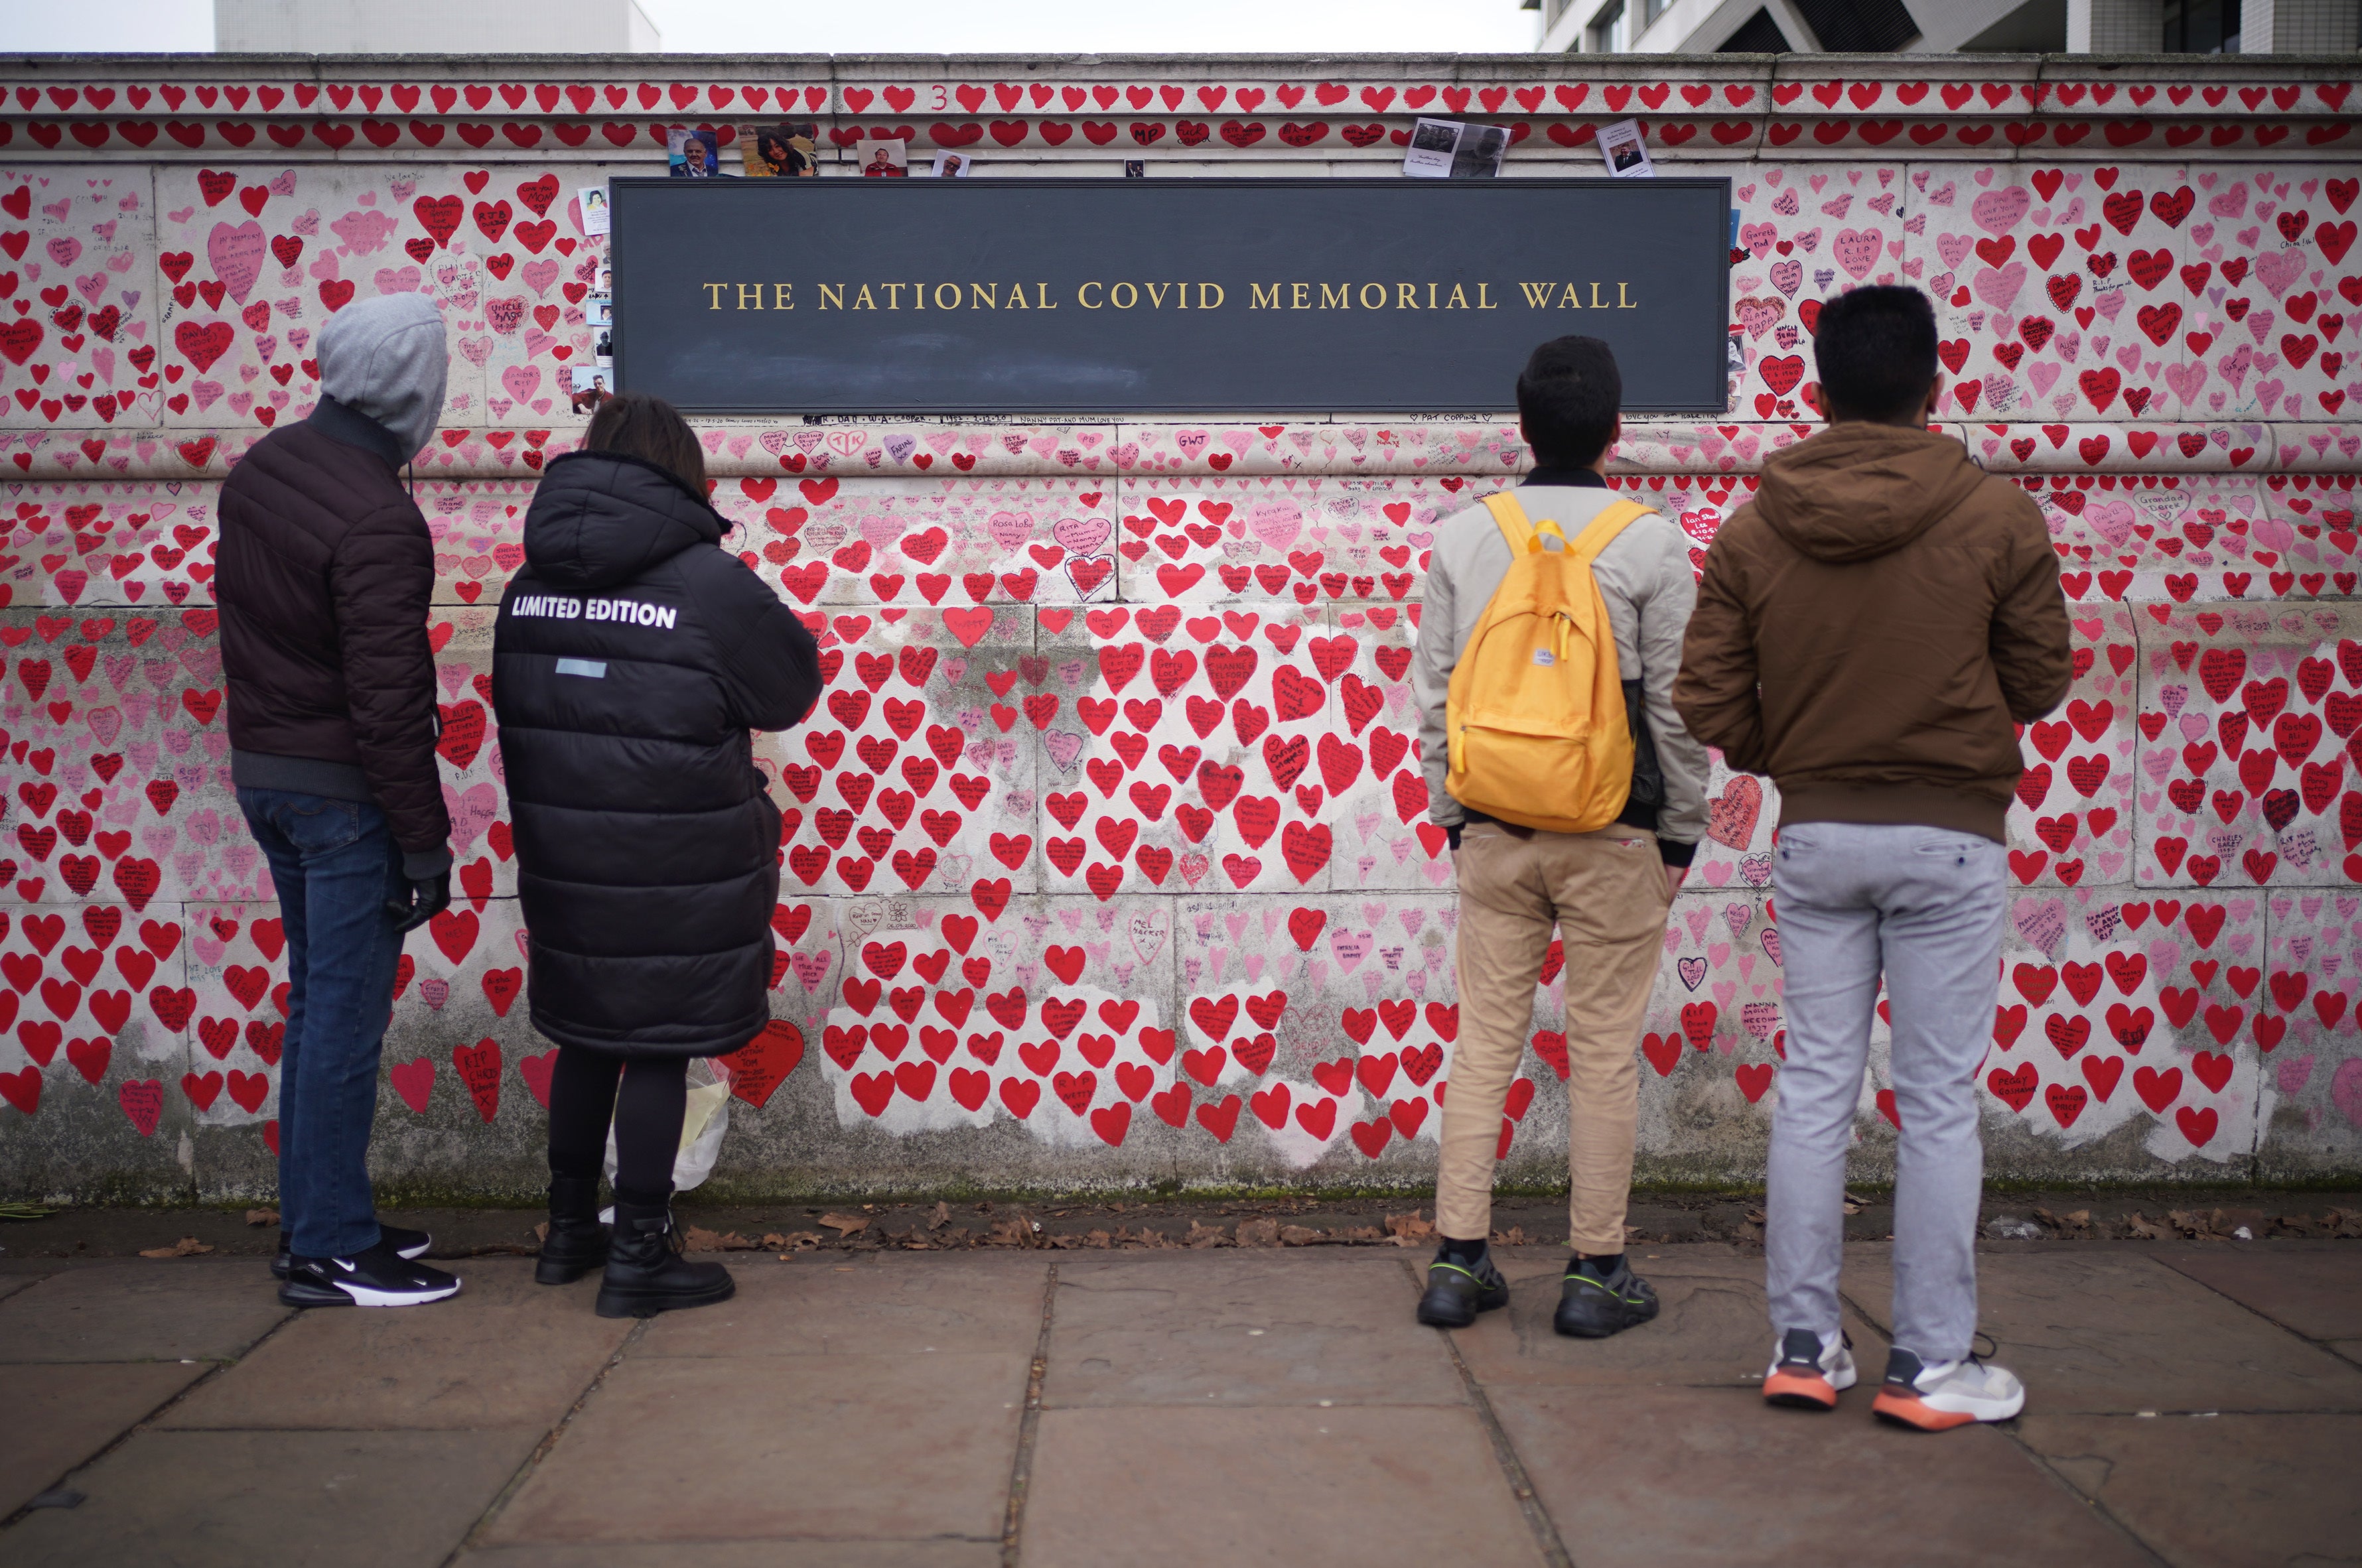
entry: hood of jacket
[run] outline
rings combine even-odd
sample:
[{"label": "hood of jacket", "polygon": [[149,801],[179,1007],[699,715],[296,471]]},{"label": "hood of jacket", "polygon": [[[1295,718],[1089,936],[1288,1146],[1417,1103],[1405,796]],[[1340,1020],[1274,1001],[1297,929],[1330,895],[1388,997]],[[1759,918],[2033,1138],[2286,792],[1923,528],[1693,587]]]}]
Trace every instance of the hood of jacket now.
[{"label": "hood of jacket", "polygon": [[729,525],[705,500],[667,470],[638,458],[616,453],[590,451],[564,455],[548,464],[527,513],[524,540],[527,562],[543,580],[555,587],[577,591],[600,591],[629,582],[694,544],[718,545]]},{"label": "hood of jacket", "polygon": [[1767,462],[1754,503],[1758,515],[1794,548],[1812,558],[1829,563],[1857,562],[1886,554],[1908,543],[1955,509],[1985,477],[1958,439],[1919,429],[1850,422],[1840,423],[1777,454]]},{"label": "hood of jacket", "polygon": [[446,397],[448,360],[445,324],[439,311],[421,293],[397,293],[356,302],[333,314],[318,334],[317,356],[322,390],[337,402],[376,422],[392,434],[400,450],[396,467],[425,447],[436,427]]}]

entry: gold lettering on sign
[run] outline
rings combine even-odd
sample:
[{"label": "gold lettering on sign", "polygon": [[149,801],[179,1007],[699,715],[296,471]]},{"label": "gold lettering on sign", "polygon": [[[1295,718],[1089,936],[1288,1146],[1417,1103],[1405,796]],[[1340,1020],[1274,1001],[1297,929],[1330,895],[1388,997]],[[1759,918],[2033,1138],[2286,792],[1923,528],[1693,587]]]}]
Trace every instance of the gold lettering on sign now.
[{"label": "gold lettering on sign", "polygon": [[820,309],[824,311],[833,308],[841,310],[845,308],[843,284],[820,283],[818,287],[822,299]]},{"label": "gold lettering on sign", "polygon": [[1268,286],[1259,283],[1251,283],[1253,297],[1252,309],[1280,309],[1280,284],[1275,283]]},{"label": "gold lettering on sign", "polygon": [[[1362,284],[1358,292],[1359,302],[1363,310],[1383,310],[1387,305],[1387,291],[1383,283],[1373,282]],[[1376,290],[1376,298],[1374,302],[1370,295],[1373,290]]]},{"label": "gold lettering on sign", "polygon": [[1416,282],[1399,282],[1396,286],[1397,296],[1396,303],[1398,309],[1420,309],[1418,298]]},{"label": "gold lettering on sign", "polygon": [[725,283],[708,283],[701,285],[709,293],[710,302],[709,310],[719,310],[721,294],[729,285]]},{"label": "gold lettering on sign", "polygon": [[1077,303],[1087,310],[1103,309],[1101,305],[1092,303],[1086,296],[1088,291],[1105,287],[1097,280],[1088,280],[1080,285],[1077,290]]}]

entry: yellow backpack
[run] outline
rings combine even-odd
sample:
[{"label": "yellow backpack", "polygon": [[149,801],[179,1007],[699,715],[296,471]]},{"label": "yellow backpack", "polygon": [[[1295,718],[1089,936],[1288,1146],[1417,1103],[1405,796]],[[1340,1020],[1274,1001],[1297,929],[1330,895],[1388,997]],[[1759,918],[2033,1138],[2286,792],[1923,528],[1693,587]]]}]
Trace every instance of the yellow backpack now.
[{"label": "yellow backpack", "polygon": [[1531,525],[1513,494],[1502,491],[1485,499],[1511,552],[1512,563],[1455,665],[1448,688],[1449,793],[1465,806],[1505,822],[1565,834],[1594,831],[1615,821],[1627,804],[1635,760],[1612,626],[1590,565],[1601,550],[1649,508],[1629,500],[1614,501],[1571,543],[1553,520]]}]

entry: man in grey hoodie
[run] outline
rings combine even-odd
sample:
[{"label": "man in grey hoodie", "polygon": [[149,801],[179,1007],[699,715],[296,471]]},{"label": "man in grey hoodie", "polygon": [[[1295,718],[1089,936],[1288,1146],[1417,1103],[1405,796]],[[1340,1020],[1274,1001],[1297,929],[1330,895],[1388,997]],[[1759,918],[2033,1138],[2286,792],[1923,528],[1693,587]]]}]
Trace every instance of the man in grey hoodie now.
[{"label": "man in grey hoodie", "polygon": [[[1624,1220],[1634,1154],[1638,1046],[1671,903],[1705,828],[1706,755],[1672,707],[1672,692],[1695,593],[1685,535],[1660,512],[1642,512],[1598,551],[1591,568],[1606,609],[1637,756],[1630,796],[1619,818],[1595,833],[1558,833],[1507,823],[1468,809],[1448,793],[1447,699],[1452,673],[1511,565],[1509,545],[1485,506],[1448,517],[1437,530],[1424,587],[1413,672],[1431,819],[1449,833],[1460,897],[1456,970],[1461,1020],[1440,1134],[1436,1225],[1442,1238],[1418,1318],[1438,1327],[1459,1327],[1507,1300],[1507,1287],[1487,1255],[1491,1188],[1506,1098],[1533,1030],[1534,994],[1554,926],[1564,942],[1573,1249],[1553,1327],[1571,1337],[1604,1337],[1654,1317],[1657,1297],[1624,1261]],[[1604,476],[1620,429],[1620,372],[1606,343],[1572,335],[1538,347],[1517,385],[1522,432],[1538,465],[1516,491],[1529,523],[1554,521],[1571,542],[1622,498]]]},{"label": "man in grey hoodie", "polygon": [[414,292],[358,302],[333,315],[316,342],[322,395],[309,418],[272,432],[241,458],[222,489],[217,585],[234,777],[241,810],[269,864],[286,933],[290,987],[279,1096],[281,1300],[292,1306],[411,1304],[452,1295],[459,1280],[417,1262],[430,1238],[376,1220],[366,1163],[376,1103],[380,1056],[403,935],[449,905],[449,825],[436,762],[438,718],[426,619],[435,581],[430,533],[399,472],[431,438],[444,401],[447,366],[444,324],[434,304]]}]

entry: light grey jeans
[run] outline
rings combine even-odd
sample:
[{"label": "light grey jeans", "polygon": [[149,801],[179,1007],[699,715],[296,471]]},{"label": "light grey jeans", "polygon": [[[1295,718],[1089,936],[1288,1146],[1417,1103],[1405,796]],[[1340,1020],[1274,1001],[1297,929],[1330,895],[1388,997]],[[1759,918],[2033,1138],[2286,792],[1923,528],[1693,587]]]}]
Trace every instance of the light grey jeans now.
[{"label": "light grey jeans", "polygon": [[1845,1167],[1858,1115],[1881,975],[1885,974],[1892,1021],[1892,1078],[1901,1133],[1896,1172],[1893,1319],[1896,1343],[1933,1364],[1970,1354],[1977,1319],[1974,1244],[1983,1164],[1974,1079],[1992,1041],[2006,892],[2004,846],[1977,835],[1926,827],[1812,822],[1783,828],[1774,857],[1775,918],[1783,947],[1786,1061],[1780,1073],[1768,1168],[1767,1286],[1774,1337],[1794,1328],[1831,1333],[1838,1328]]}]

